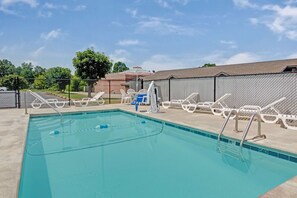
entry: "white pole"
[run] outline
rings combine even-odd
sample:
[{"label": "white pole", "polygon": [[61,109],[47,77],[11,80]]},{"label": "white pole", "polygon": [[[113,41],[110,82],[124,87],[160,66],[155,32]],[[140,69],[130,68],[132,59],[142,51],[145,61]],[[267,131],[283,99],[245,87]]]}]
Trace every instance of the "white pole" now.
[{"label": "white pole", "polygon": [[24,100],[25,110],[25,114],[28,114],[27,107],[27,98],[26,97],[27,93],[26,95],[27,91],[25,91],[24,94]]},{"label": "white pole", "polygon": [[138,92],[138,75],[137,73],[136,84],[136,92]]}]

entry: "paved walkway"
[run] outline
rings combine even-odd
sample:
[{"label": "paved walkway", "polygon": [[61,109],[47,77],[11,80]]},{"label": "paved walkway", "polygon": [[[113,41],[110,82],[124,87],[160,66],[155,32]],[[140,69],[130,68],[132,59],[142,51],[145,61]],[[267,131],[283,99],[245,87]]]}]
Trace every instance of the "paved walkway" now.
[{"label": "paved walkway", "polygon": [[[24,114],[24,109],[2,109],[0,112],[0,155],[0,198],[5,197],[16,197],[20,178],[21,168],[28,122],[29,116]],[[219,131],[224,121],[221,117],[203,113],[195,113],[191,114],[184,111],[175,109],[161,110],[161,113],[155,114],[148,114],[141,111],[145,110],[149,107],[140,107],[140,111],[139,114],[143,114],[160,119],[185,125],[216,133]],[[268,137],[264,140],[258,141],[254,143],[278,149],[297,154],[297,132],[295,131],[284,129],[278,125],[262,123],[262,132]],[[92,106],[86,107],[74,107],[62,109],[62,112],[89,111],[93,111],[107,109],[114,109],[119,108],[125,110],[134,112],[134,106],[128,105],[115,104],[113,105]],[[282,191],[292,193],[289,195],[296,195],[297,190],[291,190],[285,186],[289,186],[296,185],[296,179],[273,190],[279,193]],[[234,121],[230,121],[226,128],[226,135],[234,138],[241,139],[242,133],[237,133],[233,132],[234,126]],[[40,109],[38,110],[30,109],[27,111],[31,114],[55,113],[52,109]],[[257,124],[253,122],[248,138],[254,137],[257,133]],[[240,121],[238,126],[242,129],[246,126],[247,121]],[[280,195],[276,193],[266,194],[266,197],[275,197],[272,195]]]}]

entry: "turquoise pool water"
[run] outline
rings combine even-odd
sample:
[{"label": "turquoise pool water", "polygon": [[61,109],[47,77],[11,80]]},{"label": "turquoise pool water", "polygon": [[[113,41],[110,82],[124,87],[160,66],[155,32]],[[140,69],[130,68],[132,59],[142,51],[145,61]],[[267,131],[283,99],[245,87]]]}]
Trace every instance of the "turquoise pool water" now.
[{"label": "turquoise pool water", "polygon": [[64,115],[62,125],[59,116],[52,116],[34,117],[30,119],[19,194],[20,198],[44,198],[51,197],[56,198],[77,197],[91,198],[95,197],[132,198],[146,197],[150,198],[163,197],[257,197],[262,194],[297,174],[297,164],[286,160],[248,149],[243,149],[243,160],[239,160],[228,155],[217,152],[217,141],[208,137],[191,133],[187,131],[120,111],[98,112]]}]

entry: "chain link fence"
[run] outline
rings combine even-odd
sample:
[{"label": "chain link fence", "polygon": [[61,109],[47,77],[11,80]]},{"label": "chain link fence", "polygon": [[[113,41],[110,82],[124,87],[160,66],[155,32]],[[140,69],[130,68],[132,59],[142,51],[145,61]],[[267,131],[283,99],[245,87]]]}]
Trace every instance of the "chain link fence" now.
[{"label": "chain link fence", "polygon": [[[297,115],[297,73],[281,73],[277,74],[253,75],[229,76],[209,77],[201,78],[173,79],[159,80],[155,81],[156,86],[159,88],[161,100],[163,101],[175,99],[184,99],[193,92],[199,92],[199,101],[214,101],[222,96],[226,93],[231,93],[232,95],[225,101],[229,107],[239,108],[240,106],[247,105],[257,105],[262,107],[283,97],[287,99],[276,105],[276,107],[281,113]],[[145,80],[144,87],[147,88],[150,82]]]}]

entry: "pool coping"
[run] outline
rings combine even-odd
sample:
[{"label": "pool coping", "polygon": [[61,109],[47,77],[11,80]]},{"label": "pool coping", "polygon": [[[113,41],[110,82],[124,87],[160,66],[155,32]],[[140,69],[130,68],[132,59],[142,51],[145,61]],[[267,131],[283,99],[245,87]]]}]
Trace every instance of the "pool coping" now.
[{"label": "pool coping", "polygon": [[[165,122],[165,125],[184,130],[185,131],[204,136],[213,139],[218,139],[218,134],[214,132],[210,131],[206,131],[198,128],[199,127],[193,127],[186,124],[182,124],[171,121],[165,119],[157,118],[149,116],[149,114],[145,115],[141,112],[134,112],[124,109],[117,107],[112,107],[109,109],[98,109],[78,110],[71,112],[63,112],[63,114],[69,115],[74,114],[85,113],[110,112],[115,112],[117,111],[127,113],[131,115],[135,115],[149,120],[156,121],[159,123]],[[297,164],[297,154],[261,145],[251,142],[246,141],[243,145],[243,147],[251,150],[282,159],[290,161]],[[57,117],[57,113],[37,113],[39,114],[33,113],[35,114],[29,114],[28,118],[28,122],[26,124],[26,135],[23,154],[22,158],[21,169],[19,178],[17,186],[17,192],[16,197],[18,197],[19,190],[22,172],[23,163],[25,148],[27,140],[27,136],[30,118],[37,117],[47,117],[52,115]],[[277,189],[282,188],[280,189],[286,188],[288,182],[291,183],[293,179],[294,184],[297,184],[297,176],[286,181],[278,186],[267,192],[263,195],[258,195],[266,198],[271,196],[271,191],[280,191]],[[224,142],[232,142],[239,146],[240,140],[229,136],[222,136],[221,139]]]}]

